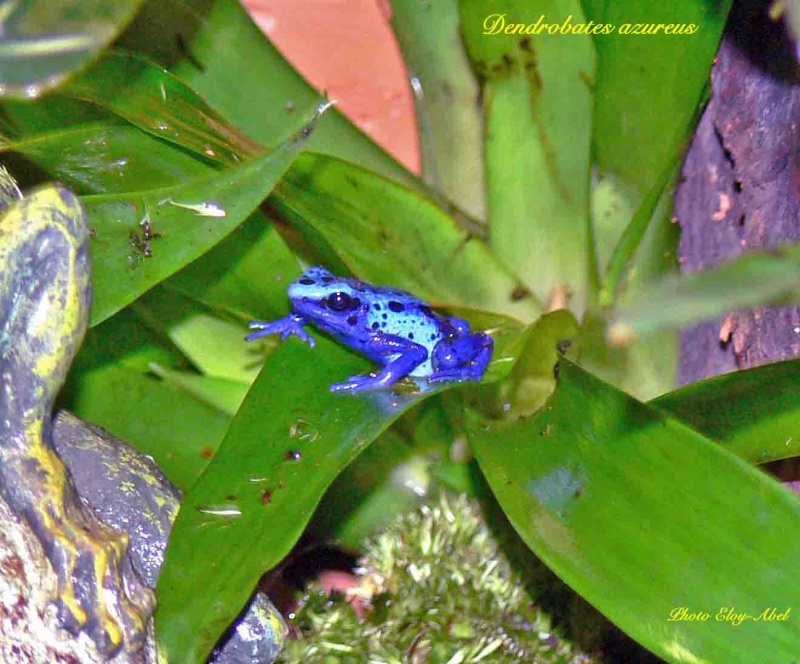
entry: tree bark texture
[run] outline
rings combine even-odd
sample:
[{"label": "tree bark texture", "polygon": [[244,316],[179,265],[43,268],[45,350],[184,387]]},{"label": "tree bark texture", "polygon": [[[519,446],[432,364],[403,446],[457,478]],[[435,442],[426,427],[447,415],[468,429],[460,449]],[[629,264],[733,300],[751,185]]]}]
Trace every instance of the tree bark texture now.
[{"label": "tree bark texture", "polygon": [[[771,22],[767,15],[768,3],[749,0],[735,4],[712,73],[712,93],[683,166],[683,176],[676,195],[675,214],[682,227],[680,258],[683,271],[696,272],[715,266],[750,250],[773,248],[782,243],[800,240],[800,69],[782,24]],[[776,308],[768,307],[736,312],[684,331],[681,341],[679,384],[685,384],[721,373],[800,356],[800,306]]]}]

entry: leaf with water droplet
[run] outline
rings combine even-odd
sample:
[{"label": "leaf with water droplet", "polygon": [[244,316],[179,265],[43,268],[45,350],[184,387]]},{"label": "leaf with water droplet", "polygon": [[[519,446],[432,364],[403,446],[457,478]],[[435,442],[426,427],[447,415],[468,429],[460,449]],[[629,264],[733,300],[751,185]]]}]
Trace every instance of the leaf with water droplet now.
[{"label": "leaf with water droplet", "polygon": [[212,108],[192,89],[168,71],[138,55],[111,51],[106,53],[86,72],[73,80],[62,90],[61,94],[93,102],[124,118],[141,129],[163,140],[168,141],[218,164],[231,165],[258,155],[264,149],[257,143],[249,139]]},{"label": "leaf with water droplet", "polygon": [[56,86],[76,70],[87,65],[111,41],[118,35],[133,17],[142,0],[47,0],[47,2],[25,2],[11,1],[0,4],[0,25],[2,32],[0,43],[0,95],[31,99]]},{"label": "leaf with water droplet", "polygon": [[[87,196],[84,201],[90,225],[95,229],[98,239],[91,244],[94,275],[94,295],[91,323],[95,325],[131,302],[152,287],[205,253],[243,222],[269,193],[291,163],[303,143],[300,137],[294,137],[273,151],[237,166],[171,188],[118,195]],[[210,200],[227,213],[224,217],[198,215],[194,209],[158,204],[166,199],[179,200],[189,205],[200,205]],[[154,239],[149,245],[150,257],[141,250],[143,241],[138,229],[146,219]],[[308,124],[312,125],[318,116],[316,111]]]},{"label": "leaf with water droplet", "polygon": [[[391,390],[354,395],[332,393],[328,386],[348,375],[361,373],[369,368],[369,362],[321,335],[314,349],[292,339],[282,344],[267,360],[230,427],[226,439],[200,479],[186,495],[173,531],[159,582],[159,606],[156,616],[158,637],[176,663],[202,660],[219,636],[218,631],[235,617],[259,576],[282,559],[296,542],[328,486],[350,462],[400,415],[424,397],[419,391],[412,395],[394,394]],[[208,515],[200,513],[197,508],[225,504],[225,495],[236,494],[242,515],[227,521],[224,529],[207,526]],[[212,565],[216,573],[207,574]]]}]

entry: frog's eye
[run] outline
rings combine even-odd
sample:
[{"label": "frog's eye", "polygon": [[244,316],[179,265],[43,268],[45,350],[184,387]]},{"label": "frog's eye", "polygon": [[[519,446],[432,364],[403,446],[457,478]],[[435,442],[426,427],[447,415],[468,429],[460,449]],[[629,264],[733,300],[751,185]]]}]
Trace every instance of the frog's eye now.
[{"label": "frog's eye", "polygon": [[334,312],[342,312],[352,308],[353,299],[346,293],[342,292],[334,292],[326,298],[327,307]]}]

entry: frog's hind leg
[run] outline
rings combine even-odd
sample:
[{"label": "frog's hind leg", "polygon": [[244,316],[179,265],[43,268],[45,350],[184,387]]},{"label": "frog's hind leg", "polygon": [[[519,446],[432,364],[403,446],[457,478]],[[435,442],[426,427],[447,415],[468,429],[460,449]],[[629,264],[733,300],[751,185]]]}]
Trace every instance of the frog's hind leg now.
[{"label": "frog's hind leg", "polygon": [[366,375],[352,376],[345,382],[332,384],[330,390],[336,392],[356,392],[370,390],[382,389],[390,386],[411,373],[420,365],[428,359],[428,351],[424,346],[394,335],[376,335],[365,344],[363,352],[370,357],[375,358],[399,356],[389,362],[375,375]]},{"label": "frog's hind leg", "polygon": [[441,342],[433,349],[432,360],[434,371],[429,378],[429,382],[450,381],[479,381],[483,376],[491,359],[494,345],[492,338],[485,334],[479,333],[459,338],[455,340]]}]

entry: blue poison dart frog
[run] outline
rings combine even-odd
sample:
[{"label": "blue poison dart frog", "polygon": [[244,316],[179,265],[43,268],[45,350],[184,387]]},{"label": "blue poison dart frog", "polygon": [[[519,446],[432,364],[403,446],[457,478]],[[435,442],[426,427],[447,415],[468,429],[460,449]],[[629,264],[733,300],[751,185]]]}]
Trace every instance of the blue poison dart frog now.
[{"label": "blue poison dart frog", "polygon": [[467,322],[459,318],[442,316],[433,311],[430,306],[404,291],[372,286],[356,279],[337,277],[321,267],[312,267],[288,287],[288,294],[293,310],[288,316],[274,322],[252,321],[248,327],[256,331],[247,336],[248,341],[267,335],[280,334],[282,340],[294,334],[313,347],[315,341],[304,329],[305,324],[311,324],[379,364],[381,368],[377,374],[352,376],[345,382],[330,385],[333,392],[354,392],[387,388],[406,376],[422,378],[430,382],[479,381],[484,374],[493,353],[493,340],[486,333],[472,333]]}]

